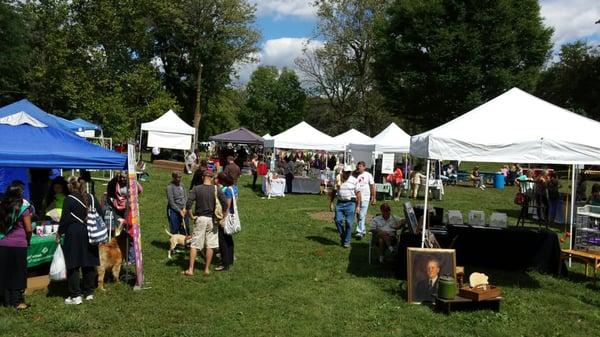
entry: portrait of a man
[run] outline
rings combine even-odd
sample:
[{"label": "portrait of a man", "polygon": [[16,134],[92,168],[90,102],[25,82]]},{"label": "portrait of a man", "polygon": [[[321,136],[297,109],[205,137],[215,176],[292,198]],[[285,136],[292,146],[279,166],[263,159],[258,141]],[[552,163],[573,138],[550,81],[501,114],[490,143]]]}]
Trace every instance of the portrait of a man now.
[{"label": "portrait of a man", "polygon": [[439,276],[451,276],[455,278],[455,251],[452,249],[434,249],[408,248],[407,261],[408,303],[434,302],[437,294],[439,281]]}]

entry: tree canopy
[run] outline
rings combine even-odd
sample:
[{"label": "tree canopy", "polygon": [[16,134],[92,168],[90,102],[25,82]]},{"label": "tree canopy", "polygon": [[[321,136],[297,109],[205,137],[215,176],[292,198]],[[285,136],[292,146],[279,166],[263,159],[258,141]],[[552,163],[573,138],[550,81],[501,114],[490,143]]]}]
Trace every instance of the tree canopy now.
[{"label": "tree canopy", "polygon": [[560,52],[558,62],[554,63],[542,72],[541,77],[536,93],[542,98],[562,107],[566,108],[594,119],[600,120],[600,47],[594,47],[586,43],[579,41],[574,43],[563,45]]},{"label": "tree canopy", "polygon": [[246,90],[247,99],[245,108],[240,116],[240,120],[241,124],[262,135],[268,133],[275,135],[302,121],[304,116],[306,100],[307,95],[300,85],[298,77],[296,73],[290,69],[284,68],[279,72],[277,68],[268,66],[260,66],[252,74]]},{"label": "tree canopy", "polygon": [[543,24],[537,0],[404,0],[393,2],[384,20],[380,20],[376,43],[374,68],[380,92],[384,95],[387,105],[391,111],[421,128],[430,128],[445,122],[467,111],[515,86],[531,92],[535,88],[539,73],[550,52],[552,30]]}]

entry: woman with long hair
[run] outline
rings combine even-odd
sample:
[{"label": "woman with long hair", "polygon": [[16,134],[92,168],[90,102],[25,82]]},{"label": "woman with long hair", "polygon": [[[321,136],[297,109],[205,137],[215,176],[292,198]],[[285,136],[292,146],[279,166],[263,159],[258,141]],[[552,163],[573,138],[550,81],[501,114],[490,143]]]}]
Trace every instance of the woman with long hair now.
[{"label": "woman with long hair", "polygon": [[[221,257],[221,264],[215,268],[215,271],[227,271],[234,262],[234,244],[233,237],[225,233],[223,225],[220,225],[218,230],[219,246]],[[233,198],[238,198],[238,189],[234,184],[232,178],[223,173],[219,173],[216,182],[226,196],[226,205],[222,205],[223,210],[227,210],[227,213],[239,212],[233,206]]]},{"label": "woman with long hair", "polygon": [[[99,255],[98,246],[90,244],[88,234],[86,221],[88,210],[91,206],[95,207],[99,214],[103,214],[100,204],[93,194],[88,194],[86,190],[85,181],[80,178],[74,177],[70,177],[68,181],[71,194],[65,200],[56,240],[58,244],[62,235],[65,235],[64,240],[63,249],[66,262],[69,297],[65,300],[65,304],[70,305],[82,304],[82,297],[88,300],[93,300],[96,278],[96,267],[99,266]],[[80,285],[80,269],[83,277],[83,290]]]},{"label": "woman with long hair", "polygon": [[13,181],[9,186],[6,191],[3,198],[0,202],[0,289],[3,293],[5,305],[21,310],[27,309],[29,306],[24,303],[23,294],[27,284],[27,251],[30,241],[32,233],[32,227],[31,220],[33,211],[28,201],[23,198],[23,188],[24,184],[20,181]]}]

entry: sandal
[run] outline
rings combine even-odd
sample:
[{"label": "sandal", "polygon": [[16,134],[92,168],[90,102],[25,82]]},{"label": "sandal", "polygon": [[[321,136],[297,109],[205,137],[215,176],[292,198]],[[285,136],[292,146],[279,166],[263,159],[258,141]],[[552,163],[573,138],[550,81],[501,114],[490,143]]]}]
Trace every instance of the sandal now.
[{"label": "sandal", "polygon": [[224,266],[220,265],[222,266],[218,266],[213,269],[218,272],[223,271],[227,271],[228,269],[228,267]]},{"label": "sandal", "polygon": [[184,270],[186,271],[182,271],[181,274],[184,276],[190,277],[194,276],[194,274],[189,272],[188,270]]}]

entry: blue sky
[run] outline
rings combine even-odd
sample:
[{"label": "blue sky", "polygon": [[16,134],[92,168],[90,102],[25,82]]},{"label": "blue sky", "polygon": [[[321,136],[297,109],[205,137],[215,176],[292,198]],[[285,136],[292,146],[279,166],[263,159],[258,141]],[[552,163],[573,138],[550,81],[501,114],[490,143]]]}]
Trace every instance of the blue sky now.
[{"label": "blue sky", "polygon": [[[310,5],[314,0],[249,0],[257,5],[257,17],[256,26],[261,32],[262,38],[259,44],[260,51],[256,56],[257,62],[250,64],[239,65],[239,84],[246,83],[251,73],[259,64],[290,68],[295,69],[294,59],[302,55],[303,48],[310,42],[310,47],[315,48],[323,43],[317,39],[313,39],[314,29],[317,20],[315,10]],[[584,39],[596,44],[600,44],[600,24],[594,24],[600,17],[600,0],[540,0],[541,14],[546,25],[554,27],[555,31],[553,38],[556,50],[564,43],[580,39]]]}]

